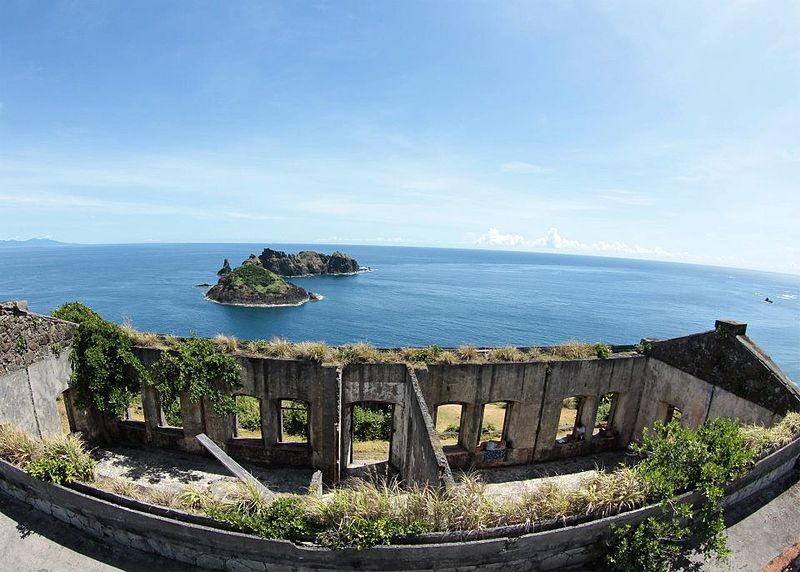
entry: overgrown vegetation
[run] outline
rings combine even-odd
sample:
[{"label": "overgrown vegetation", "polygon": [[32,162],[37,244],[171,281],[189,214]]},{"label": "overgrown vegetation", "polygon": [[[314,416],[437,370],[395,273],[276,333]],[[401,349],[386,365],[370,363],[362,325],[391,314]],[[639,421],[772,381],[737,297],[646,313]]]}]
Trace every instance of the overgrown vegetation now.
[{"label": "overgrown vegetation", "polygon": [[240,366],[236,359],[219,352],[212,341],[200,337],[179,341],[174,348],[163,352],[158,361],[151,367],[152,383],[158,393],[165,411],[179,400],[181,394],[185,393],[192,403],[197,403],[205,396],[210,400],[215,412],[220,415],[235,413],[237,407],[231,391],[239,386],[240,380],[239,376]]},{"label": "overgrown vegetation", "polygon": [[58,484],[68,484],[74,481],[93,482],[95,477],[95,461],[85,449],[83,443],[77,437],[70,435],[62,435],[47,437],[41,440],[35,439],[17,427],[9,424],[0,424],[0,457],[18,466],[37,478]]},{"label": "overgrown vegetation", "polygon": [[53,313],[53,317],[78,323],[70,358],[73,368],[69,384],[75,391],[77,405],[100,412],[102,416],[121,416],[135,394],[140,393],[141,383],[136,375],[126,375],[126,369],[131,369],[147,379],[147,373],[139,360],[132,352],[133,340],[118,326],[105,320],[98,314],[84,305],[77,302],[72,302],[63,305]]},{"label": "overgrown vegetation", "polygon": [[[314,541],[333,548],[352,547],[364,548],[377,544],[391,544],[408,535],[434,531],[464,531],[561,519],[572,515],[607,516],[659,501],[662,513],[636,527],[618,527],[617,538],[609,554],[609,563],[619,570],[668,571],[673,563],[692,546],[709,555],[726,553],[722,526],[723,485],[748,470],[756,454],[787,443],[800,432],[800,413],[789,413],[775,428],[742,427],[732,420],[715,419],[695,430],[683,427],[679,423],[657,424],[635,448],[641,459],[635,467],[621,466],[612,471],[599,470],[574,490],[563,489],[550,480],[511,498],[497,498],[487,493],[485,484],[475,476],[466,474],[456,486],[446,490],[421,487],[402,489],[396,481],[370,482],[354,480],[325,497],[284,495],[268,501],[254,486],[238,485],[221,497],[204,488],[189,487],[180,492],[147,488],[119,479],[102,478],[98,485],[114,492],[158,504],[200,512],[230,524],[243,531],[264,537]],[[38,442],[10,425],[0,425],[0,456],[30,471],[34,476],[58,482],[93,479],[94,463],[75,437],[59,437]],[[674,504],[675,496],[692,489],[700,490],[706,502],[696,513],[691,506]]]},{"label": "overgrown vegetation", "polygon": [[287,282],[284,279],[268,270],[260,266],[252,264],[245,264],[235,269],[224,277],[222,280],[236,287],[248,287],[260,294],[279,293]]},{"label": "overgrown vegetation", "polygon": [[[614,529],[619,538],[608,557],[609,562],[622,571],[655,571],[670,570],[677,557],[693,546],[703,555],[724,558],[729,553],[724,532],[724,484],[742,475],[752,463],[756,452],[747,447],[747,441],[739,423],[728,419],[711,419],[696,430],[685,427],[676,421],[665,424],[658,422],[651,430],[645,429],[641,444],[631,446],[641,458],[635,469],[645,484],[648,500],[661,503],[661,516],[651,517],[634,529],[629,525]],[[675,505],[673,499],[677,494],[695,489],[702,493],[704,503],[695,513],[689,505]]]},{"label": "overgrown vegetation", "polygon": [[359,441],[387,441],[391,439],[393,417],[392,416],[393,407],[391,404],[373,403],[365,403],[354,406],[352,418],[353,438]]}]

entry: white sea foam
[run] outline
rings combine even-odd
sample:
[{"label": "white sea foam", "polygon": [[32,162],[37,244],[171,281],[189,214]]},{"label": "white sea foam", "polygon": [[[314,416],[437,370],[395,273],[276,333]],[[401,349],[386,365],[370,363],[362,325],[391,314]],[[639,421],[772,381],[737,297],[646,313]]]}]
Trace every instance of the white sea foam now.
[{"label": "white sea foam", "polygon": [[205,300],[222,305],[227,305],[241,307],[269,308],[278,307],[295,307],[300,306],[310,301],[310,298],[294,304],[251,304],[231,303],[221,302],[204,296]]}]

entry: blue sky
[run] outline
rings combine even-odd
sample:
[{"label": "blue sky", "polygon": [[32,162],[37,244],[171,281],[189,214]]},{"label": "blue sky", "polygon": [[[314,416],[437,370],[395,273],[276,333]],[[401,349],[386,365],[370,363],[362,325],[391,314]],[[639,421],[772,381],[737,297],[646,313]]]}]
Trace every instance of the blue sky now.
[{"label": "blue sky", "polygon": [[538,250],[684,261],[800,273],[800,5],[796,2],[315,2],[34,2],[6,0],[0,8],[0,239],[47,236],[73,242],[295,242],[400,244]]}]

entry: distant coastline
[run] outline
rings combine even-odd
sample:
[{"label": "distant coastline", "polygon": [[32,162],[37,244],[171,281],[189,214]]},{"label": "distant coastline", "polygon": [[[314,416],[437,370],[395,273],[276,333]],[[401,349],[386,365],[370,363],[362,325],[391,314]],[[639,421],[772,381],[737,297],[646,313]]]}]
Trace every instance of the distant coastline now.
[{"label": "distant coastline", "polygon": [[0,240],[0,248],[34,247],[57,246],[65,246],[70,244],[50,239],[40,238],[32,238],[25,240],[16,240],[12,239],[8,240]]}]

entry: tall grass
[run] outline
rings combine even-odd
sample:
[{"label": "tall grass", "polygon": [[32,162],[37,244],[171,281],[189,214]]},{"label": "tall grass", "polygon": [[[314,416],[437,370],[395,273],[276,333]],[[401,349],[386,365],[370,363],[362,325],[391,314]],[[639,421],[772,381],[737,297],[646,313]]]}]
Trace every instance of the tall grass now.
[{"label": "tall grass", "polygon": [[746,425],[741,428],[745,438],[745,443],[747,447],[755,451],[757,455],[762,453],[774,447],[780,447],[792,441],[800,432],[800,412],[789,412],[780,422],[768,428],[757,425]]},{"label": "tall grass", "polygon": [[289,352],[289,357],[295,359],[310,360],[324,363],[333,361],[335,354],[333,350],[325,342],[305,341],[293,345]]},{"label": "tall grass", "polygon": [[490,349],[487,355],[487,361],[492,362],[522,362],[527,361],[526,353],[518,348],[510,346],[503,347]]},{"label": "tall grass", "polygon": [[77,480],[91,483],[95,478],[95,462],[81,440],[72,435],[61,435],[49,436],[39,440],[31,437],[18,427],[11,424],[0,424],[0,457],[31,473],[35,477],[61,484]]},{"label": "tall grass", "polygon": [[224,335],[220,333],[216,335],[213,339],[214,344],[218,350],[225,352],[235,352],[239,350],[239,343],[238,339],[233,336]]},{"label": "tall grass", "polygon": [[594,345],[586,342],[580,342],[576,340],[570,340],[561,344],[548,348],[546,353],[553,357],[565,359],[583,359],[596,357],[596,351]]}]

